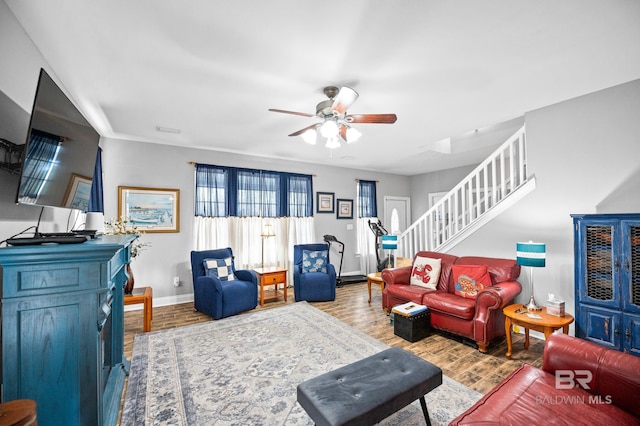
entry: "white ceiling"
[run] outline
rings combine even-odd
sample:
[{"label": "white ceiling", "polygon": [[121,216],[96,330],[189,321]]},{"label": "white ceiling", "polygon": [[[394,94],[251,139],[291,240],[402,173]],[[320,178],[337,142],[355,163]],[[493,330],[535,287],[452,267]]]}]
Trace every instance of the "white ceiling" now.
[{"label": "white ceiling", "polygon": [[[520,125],[524,112],[640,78],[640,0],[395,0],[304,1],[296,0],[188,0],[86,1],[82,0],[5,0],[60,82],[102,136],[240,153],[409,175],[478,163]],[[348,113],[397,113],[396,124],[358,124],[363,136],[358,142],[331,152],[322,145],[311,146],[288,134],[314,123],[317,119],[269,112],[268,107],[315,114],[315,105],[325,98],[321,90],[328,85],[349,85],[361,94]],[[180,129],[179,134],[157,132],[156,126]],[[440,141],[451,137],[451,146]]]}]

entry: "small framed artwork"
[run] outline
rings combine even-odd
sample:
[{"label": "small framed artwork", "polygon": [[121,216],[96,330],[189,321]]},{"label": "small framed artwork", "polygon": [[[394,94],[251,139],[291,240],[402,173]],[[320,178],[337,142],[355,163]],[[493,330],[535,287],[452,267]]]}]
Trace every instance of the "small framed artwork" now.
[{"label": "small framed artwork", "polygon": [[135,226],[141,231],[148,233],[164,233],[179,232],[179,189],[171,189],[148,188],[118,186],[118,213],[120,218],[132,221]]},{"label": "small framed artwork", "polygon": [[353,219],[353,200],[349,199],[337,199],[337,219]]},{"label": "small framed artwork", "polygon": [[335,209],[334,200],[334,193],[330,192],[316,192],[317,200],[316,204],[317,206],[316,213],[334,213]]},{"label": "small framed artwork", "polygon": [[64,197],[64,201],[63,205],[68,208],[84,211],[88,211],[89,207],[89,202],[91,194],[92,178],[72,173]]}]

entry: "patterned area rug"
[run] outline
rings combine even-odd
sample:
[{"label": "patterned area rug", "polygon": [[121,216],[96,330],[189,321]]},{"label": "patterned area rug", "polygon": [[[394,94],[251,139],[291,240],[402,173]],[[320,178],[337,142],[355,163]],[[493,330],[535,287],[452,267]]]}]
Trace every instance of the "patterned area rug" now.
[{"label": "patterned area rug", "polygon": [[[304,302],[246,314],[220,320],[163,331],[141,334],[135,337],[130,375],[126,392],[121,425],[313,425],[312,421],[296,401],[296,387],[300,382],[384,350],[387,346]],[[445,425],[480,398],[480,394],[444,376],[442,385],[425,396],[432,423]],[[380,423],[386,425],[413,425],[426,424],[417,401]]]}]

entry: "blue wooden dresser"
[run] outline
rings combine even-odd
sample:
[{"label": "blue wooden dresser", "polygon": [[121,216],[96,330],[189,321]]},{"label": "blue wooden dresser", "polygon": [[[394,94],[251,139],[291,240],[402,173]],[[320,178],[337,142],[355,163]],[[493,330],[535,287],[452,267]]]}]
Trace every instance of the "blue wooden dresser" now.
[{"label": "blue wooden dresser", "polygon": [[37,403],[37,418],[39,426],[56,425],[116,425],[121,397],[128,365],[123,353],[124,320],[123,287],[127,277],[123,269],[130,259],[129,246],[136,236],[104,236],[81,244],[26,246],[0,248],[0,283],[2,294],[2,400],[31,399]]}]

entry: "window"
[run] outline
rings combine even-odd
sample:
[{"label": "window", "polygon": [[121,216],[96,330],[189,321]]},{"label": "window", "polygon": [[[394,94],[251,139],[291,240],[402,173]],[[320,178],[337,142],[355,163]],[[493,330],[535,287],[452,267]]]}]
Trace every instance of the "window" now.
[{"label": "window", "polygon": [[312,175],[305,175],[271,171],[196,164],[196,189],[195,212],[196,216],[215,217],[229,216],[252,217],[259,217],[312,216],[313,211],[312,198]]},{"label": "window", "polygon": [[260,173],[261,177],[260,194],[259,204],[260,208],[260,216],[267,217],[272,217],[285,216],[288,214],[279,214],[279,207],[282,203],[280,190],[282,177],[280,173],[276,172],[262,171]]},{"label": "window", "polygon": [[400,233],[399,216],[397,208],[393,208],[391,215],[390,225],[391,229],[390,232],[392,235],[396,235]]},{"label": "window", "polygon": [[236,214],[231,214],[234,216],[248,217],[257,216],[261,216],[261,186],[260,171],[253,171],[243,170],[237,172],[237,209]]},{"label": "window", "polygon": [[228,215],[227,203],[228,174],[226,170],[219,168],[196,165],[196,181],[195,210],[197,216],[214,217],[223,217]]},{"label": "window", "polygon": [[288,203],[289,211],[289,216],[299,217],[312,216],[313,209],[312,194],[312,186],[310,177],[303,175],[289,175],[288,190],[289,199]]},{"label": "window", "polygon": [[377,217],[376,181],[372,181],[358,180],[358,216],[362,218],[365,217]]},{"label": "window", "polygon": [[360,256],[360,270],[365,274],[378,271],[378,257],[377,238],[374,232],[372,232],[369,223],[372,219],[377,217],[376,181],[358,180],[357,187],[357,204],[358,218],[356,222],[357,246],[357,252]]}]

